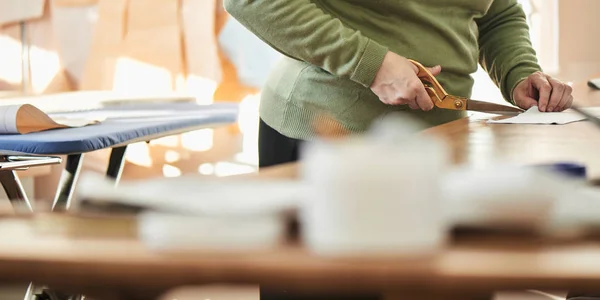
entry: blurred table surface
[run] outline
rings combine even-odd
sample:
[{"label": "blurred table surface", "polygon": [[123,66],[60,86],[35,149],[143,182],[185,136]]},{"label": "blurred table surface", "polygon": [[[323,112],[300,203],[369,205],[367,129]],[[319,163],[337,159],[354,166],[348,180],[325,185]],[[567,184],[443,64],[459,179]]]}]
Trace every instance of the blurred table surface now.
[{"label": "blurred table surface", "polygon": [[[450,245],[434,257],[404,257],[369,259],[330,259],[313,255],[298,245],[284,245],[277,249],[254,252],[235,252],[209,251],[190,253],[156,253],[145,249],[135,236],[111,237],[74,236],[60,231],[61,223],[38,223],[40,216],[22,218],[12,217],[0,218],[0,281],[31,281],[88,291],[115,290],[155,295],[179,286],[219,283],[261,284],[262,286],[304,291],[380,291],[397,292],[423,290],[466,292],[476,293],[494,290],[596,288],[600,279],[600,243],[586,242],[563,244],[526,245],[510,244],[493,246],[475,241]],[[484,116],[473,116],[428,130],[428,133],[444,136],[450,143],[455,162],[476,166],[483,166],[502,160],[524,163],[540,163],[561,160],[584,162],[596,175],[600,172],[600,129],[585,121],[564,125],[486,125]],[[296,177],[299,165],[291,164],[263,171],[261,177]],[[600,106],[600,93],[582,89],[577,92],[576,101],[581,105]],[[82,223],[79,228],[93,225]],[[54,215],[59,220],[65,216]]]}]

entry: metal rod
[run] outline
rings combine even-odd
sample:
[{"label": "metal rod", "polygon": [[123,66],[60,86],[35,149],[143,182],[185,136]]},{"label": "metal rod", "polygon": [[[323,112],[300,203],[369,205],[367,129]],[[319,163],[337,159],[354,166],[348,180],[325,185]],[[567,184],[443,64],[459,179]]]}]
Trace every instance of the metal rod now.
[{"label": "metal rod", "polygon": [[59,186],[52,207],[52,211],[65,211],[70,208],[71,202],[74,192],[75,186],[77,182],[80,172],[83,160],[83,154],[72,154],[67,156],[65,167],[62,174],[59,182]]},{"label": "metal rod", "polygon": [[121,177],[124,165],[124,160],[127,146],[123,146],[119,147],[112,148],[106,175],[108,177],[114,179],[116,184],[118,183]]},{"label": "metal rod", "polygon": [[29,213],[34,212],[30,202],[27,197],[23,187],[15,171],[11,170],[12,171],[0,171],[0,181],[16,213]]},{"label": "metal rod", "polygon": [[24,299],[25,300],[34,300],[36,299],[35,292],[35,285],[31,282],[28,287],[25,294]]}]

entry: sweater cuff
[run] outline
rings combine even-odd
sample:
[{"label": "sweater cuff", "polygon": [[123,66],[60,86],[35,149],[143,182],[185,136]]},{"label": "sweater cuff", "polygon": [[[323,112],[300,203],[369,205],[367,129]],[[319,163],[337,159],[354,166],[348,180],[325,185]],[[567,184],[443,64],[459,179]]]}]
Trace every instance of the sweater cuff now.
[{"label": "sweater cuff", "polygon": [[366,87],[370,87],[373,81],[383,62],[384,58],[388,51],[387,47],[381,45],[372,40],[369,40],[364,50],[360,60],[354,71],[349,79],[361,84]]},{"label": "sweater cuff", "polygon": [[541,71],[541,68],[528,65],[526,66],[521,65],[514,68],[509,73],[506,78],[504,87],[502,90],[503,96],[510,104],[516,105],[514,98],[513,100],[514,91],[518,84],[520,83],[532,74]]}]

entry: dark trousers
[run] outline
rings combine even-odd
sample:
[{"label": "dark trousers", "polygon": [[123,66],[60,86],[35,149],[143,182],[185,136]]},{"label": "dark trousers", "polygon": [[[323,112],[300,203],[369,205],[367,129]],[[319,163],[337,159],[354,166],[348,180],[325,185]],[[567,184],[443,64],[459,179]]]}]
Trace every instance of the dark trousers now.
[{"label": "dark trousers", "polygon": [[303,141],[286,137],[268,125],[261,119],[259,126],[259,168],[263,168],[296,161],[298,160],[300,148]]},{"label": "dark trousers", "polygon": [[[296,161],[299,159],[299,155],[300,149],[304,141],[299,140],[286,137],[260,120],[259,129],[259,168],[263,168]],[[263,300],[351,300],[378,300],[382,298],[377,295],[350,295],[346,296],[338,295],[311,295],[307,294],[301,295],[289,292],[283,289],[275,290],[266,290],[260,289],[260,299]]]}]

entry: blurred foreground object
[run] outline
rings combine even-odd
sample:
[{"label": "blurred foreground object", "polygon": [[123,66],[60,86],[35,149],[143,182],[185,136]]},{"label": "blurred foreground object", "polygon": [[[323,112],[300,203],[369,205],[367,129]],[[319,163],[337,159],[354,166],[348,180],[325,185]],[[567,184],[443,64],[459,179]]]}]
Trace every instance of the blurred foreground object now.
[{"label": "blurred foreground object", "polygon": [[464,168],[455,170],[446,174],[443,184],[445,212],[450,223],[456,226],[481,227],[479,228],[491,227],[510,230],[520,229],[527,230],[545,230],[550,223],[553,216],[553,210],[562,196],[573,192],[577,186],[563,177],[549,172],[544,169],[513,165],[498,165],[493,167],[477,170]]},{"label": "blurred foreground object", "polygon": [[[302,172],[302,180],[306,182],[307,193],[300,215],[303,239],[309,249],[321,255],[347,256],[374,255],[430,255],[444,244],[447,231],[441,210],[439,180],[447,163],[445,146],[433,138],[414,135],[419,126],[413,119],[403,115],[392,115],[376,124],[371,135],[338,141],[317,141],[308,145],[304,154],[305,160]],[[409,232],[400,228],[412,228]]]},{"label": "blurred foreground object", "polygon": [[42,17],[44,12],[44,8],[46,4],[46,0],[4,0],[0,2],[0,26],[16,22],[23,21],[40,18]]},{"label": "blurred foreground object", "polygon": [[247,251],[276,247],[284,242],[288,237],[288,225],[303,196],[302,186],[296,182],[285,180],[260,181],[255,179],[239,180],[203,180],[194,176],[124,182],[116,189],[112,181],[98,175],[86,174],[80,184],[81,210],[89,213],[138,214],[139,239],[150,249],[162,252],[184,252],[204,250]]},{"label": "blurred foreground object", "polygon": [[175,299],[180,300],[195,300],[204,299],[227,300],[260,300],[259,286],[245,285],[206,285],[194,287],[195,286],[177,288],[167,293],[158,300],[171,300]]},{"label": "blurred foreground object", "polygon": [[590,87],[594,89],[600,90],[600,78],[597,78],[589,80],[588,85]]}]

